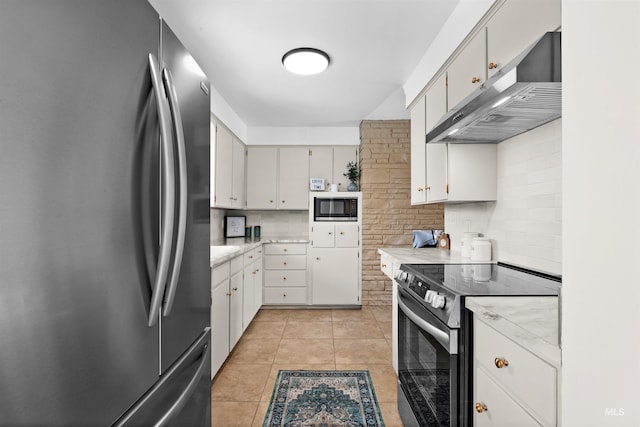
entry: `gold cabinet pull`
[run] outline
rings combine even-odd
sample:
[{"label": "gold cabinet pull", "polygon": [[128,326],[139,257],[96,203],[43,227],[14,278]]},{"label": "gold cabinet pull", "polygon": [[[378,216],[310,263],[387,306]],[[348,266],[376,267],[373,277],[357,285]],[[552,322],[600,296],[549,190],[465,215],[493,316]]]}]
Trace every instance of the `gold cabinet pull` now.
[{"label": "gold cabinet pull", "polygon": [[382,263],[384,264],[381,264],[381,268],[386,268],[386,264]]},{"label": "gold cabinet pull", "polygon": [[480,78],[474,76],[474,77],[471,78],[471,83],[476,84],[474,83],[478,83],[480,82]]},{"label": "gold cabinet pull", "polygon": [[424,190],[423,187],[418,187],[417,190],[418,192],[422,192]]},{"label": "gold cabinet pull", "polygon": [[505,358],[496,357],[494,361],[495,365],[498,369],[501,369],[509,365],[509,364],[508,360],[504,359]]},{"label": "gold cabinet pull", "polygon": [[232,296],[232,293],[231,292],[227,292],[226,295],[227,296]]},{"label": "gold cabinet pull", "polygon": [[477,413],[482,413],[488,411],[487,405],[479,402],[475,404],[475,409]]},{"label": "gold cabinet pull", "polygon": [[428,190],[426,191],[430,190],[430,186],[425,186],[425,190]]},{"label": "gold cabinet pull", "polygon": [[239,288],[235,287],[231,289],[234,291],[238,291],[238,289]]},{"label": "gold cabinet pull", "polygon": [[493,69],[498,68],[498,64],[492,61],[492,62],[489,63],[488,66],[489,69]]}]

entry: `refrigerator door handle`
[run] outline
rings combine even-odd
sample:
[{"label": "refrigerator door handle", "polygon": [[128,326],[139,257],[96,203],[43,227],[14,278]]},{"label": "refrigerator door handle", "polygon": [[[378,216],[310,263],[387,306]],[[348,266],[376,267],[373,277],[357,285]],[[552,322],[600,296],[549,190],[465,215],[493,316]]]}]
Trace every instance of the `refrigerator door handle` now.
[{"label": "refrigerator door handle", "polygon": [[178,172],[178,208],[177,235],[175,241],[175,251],[170,272],[170,277],[163,308],[163,316],[166,317],[171,313],[172,306],[175,298],[183,255],[186,230],[187,208],[187,165],[185,141],[182,120],[176,91],[171,72],[166,67],[163,71],[163,79],[165,86],[165,90],[168,96],[170,109],[176,140]]},{"label": "refrigerator door handle", "polygon": [[[208,364],[210,356],[210,327],[206,327],[200,335],[168,369],[150,389],[123,414],[113,423],[110,427],[126,427],[136,425],[152,425],[156,427],[164,426],[178,414],[195,391]],[[158,407],[164,408],[168,405],[164,403],[163,395],[179,376],[198,359],[193,357],[200,351],[198,366],[186,385],[168,409],[161,416],[156,417]]]},{"label": "refrigerator door handle", "polygon": [[161,236],[157,267],[153,286],[147,326],[152,327],[157,323],[164,293],[172,248],[175,204],[175,179],[173,143],[167,117],[166,97],[159,73],[158,61],[153,54],[149,54],[149,66],[154,92],[156,97],[161,136],[161,186],[162,190],[161,213]]}]

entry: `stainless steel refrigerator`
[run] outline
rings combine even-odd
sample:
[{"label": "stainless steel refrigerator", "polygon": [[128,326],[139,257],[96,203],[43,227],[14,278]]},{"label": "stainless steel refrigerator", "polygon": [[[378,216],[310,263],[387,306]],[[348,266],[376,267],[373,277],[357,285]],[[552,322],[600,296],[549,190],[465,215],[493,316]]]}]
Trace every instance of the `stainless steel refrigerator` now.
[{"label": "stainless steel refrigerator", "polygon": [[210,425],[209,232],[209,111],[208,83],[182,45],[146,0],[2,0],[0,8],[0,426],[61,426],[158,425],[193,426]]}]

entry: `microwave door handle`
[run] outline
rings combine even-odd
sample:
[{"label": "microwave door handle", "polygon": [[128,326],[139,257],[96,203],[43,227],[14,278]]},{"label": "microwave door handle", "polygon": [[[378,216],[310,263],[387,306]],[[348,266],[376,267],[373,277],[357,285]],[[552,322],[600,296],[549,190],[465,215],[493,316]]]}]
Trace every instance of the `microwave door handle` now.
[{"label": "microwave door handle", "polygon": [[402,295],[398,292],[398,305],[404,314],[419,327],[428,333],[436,339],[442,346],[448,350],[450,354],[452,353],[450,346],[450,338],[448,334],[432,325],[419,317],[402,301]]},{"label": "microwave door handle", "polygon": [[169,283],[167,287],[166,296],[163,308],[163,316],[167,317],[171,312],[177,289],[184,249],[186,228],[187,208],[187,167],[185,141],[182,120],[176,91],[171,72],[165,68],[163,71],[163,80],[165,84],[165,89],[168,96],[170,109],[176,139],[178,174],[178,208],[177,233],[175,241],[175,251],[172,263]]},{"label": "microwave door handle", "polygon": [[167,117],[166,98],[159,74],[158,62],[153,54],[149,54],[149,64],[152,83],[156,97],[161,136],[161,186],[162,190],[161,217],[161,236],[157,266],[152,292],[147,326],[152,327],[157,323],[161,304],[163,299],[172,248],[175,202],[175,178],[173,145]]}]

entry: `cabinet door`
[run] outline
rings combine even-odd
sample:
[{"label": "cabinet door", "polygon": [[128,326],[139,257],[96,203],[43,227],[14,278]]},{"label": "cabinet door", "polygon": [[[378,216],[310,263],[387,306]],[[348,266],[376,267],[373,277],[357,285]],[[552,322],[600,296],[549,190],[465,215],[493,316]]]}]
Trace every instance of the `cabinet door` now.
[{"label": "cabinet door", "polygon": [[448,110],[454,109],[460,101],[481,85],[486,79],[486,31],[483,29],[474,36],[467,45],[453,61],[447,70],[448,80]]},{"label": "cabinet door", "polygon": [[335,227],[333,223],[314,223],[311,229],[311,233],[310,237],[312,242],[312,247],[323,248],[333,248],[335,245]]},{"label": "cabinet door", "polygon": [[211,373],[212,378],[226,359],[230,351],[229,344],[229,304],[230,300],[229,293],[229,278],[215,285],[211,294],[211,335],[212,345],[211,359],[212,366]]},{"label": "cabinet door", "polygon": [[281,147],[279,150],[279,170],[277,207],[280,209],[308,209],[309,197],[309,149],[305,147]]},{"label": "cabinet door", "polygon": [[242,313],[242,331],[246,330],[246,329],[254,317],[254,293],[255,295],[254,282],[253,265],[250,264],[245,266],[243,270]]},{"label": "cabinet door", "polygon": [[447,164],[448,156],[447,157],[448,148],[447,144],[434,143],[426,144],[427,156],[427,176],[426,180],[427,184],[426,191],[427,203],[435,202],[447,200],[448,196],[447,187],[447,180],[448,168]]},{"label": "cabinet door", "polygon": [[425,187],[427,182],[426,177],[426,159],[425,128],[426,97],[421,97],[411,110],[410,130],[411,136],[411,205],[420,204],[426,202],[426,194]]},{"label": "cabinet door", "polygon": [[476,375],[475,396],[473,404],[479,403],[486,406],[486,411],[479,413],[474,407],[474,414],[473,425],[480,427],[499,427],[497,426],[510,427],[515,426],[522,427],[531,426],[539,427],[540,425],[531,417],[504,391],[486,375],[482,369],[476,369]]},{"label": "cabinet door", "polygon": [[312,249],[312,304],[351,305],[360,304],[359,295],[358,271],[359,267],[358,256],[358,249],[348,249]]},{"label": "cabinet door", "polygon": [[332,183],[337,183],[339,191],[347,191],[347,187],[350,181],[343,175],[347,170],[347,164],[350,162],[356,162],[358,159],[358,147],[344,146],[346,147],[333,147],[333,179]]},{"label": "cabinet door", "polygon": [[253,284],[254,288],[253,305],[253,317],[259,311],[262,305],[263,299],[263,280],[262,263],[262,259],[260,258],[253,263],[252,272],[254,282]]},{"label": "cabinet door", "polygon": [[230,279],[230,287],[229,291],[230,295],[229,313],[229,350],[231,351],[237,343],[243,332],[243,275],[241,270],[240,272],[233,274]]},{"label": "cabinet door", "polygon": [[444,72],[434,83],[429,89],[426,94],[426,133],[433,129],[440,120],[447,112],[447,76]]},{"label": "cabinet door", "polygon": [[216,126],[215,157],[213,176],[214,176],[214,195],[212,199],[215,207],[232,207],[233,198],[232,191],[232,181],[233,167],[232,163],[233,149],[233,138],[230,132],[226,130],[223,126]]},{"label": "cabinet door", "polygon": [[277,170],[277,148],[273,147],[262,147],[248,146],[247,163],[247,208],[252,209],[276,209]]},{"label": "cabinet door", "polygon": [[497,199],[497,144],[448,144],[447,156],[448,201],[491,201]]},{"label": "cabinet door", "polygon": [[529,1],[507,0],[489,21],[487,28],[487,68],[489,77],[496,73],[499,69],[513,59],[548,31],[556,31],[561,25],[561,0],[543,0]]},{"label": "cabinet door", "polygon": [[329,186],[333,181],[333,148],[329,147],[313,147],[311,150],[309,159],[310,163],[309,174],[309,178],[321,178],[325,180],[325,188],[327,191]]},{"label": "cabinet door", "polygon": [[245,163],[246,153],[244,144],[235,138],[233,138],[233,152],[232,159],[233,163],[232,180],[232,208],[243,208],[245,205]]},{"label": "cabinet door", "polygon": [[335,246],[338,248],[359,248],[359,224],[336,224],[335,229]]}]

